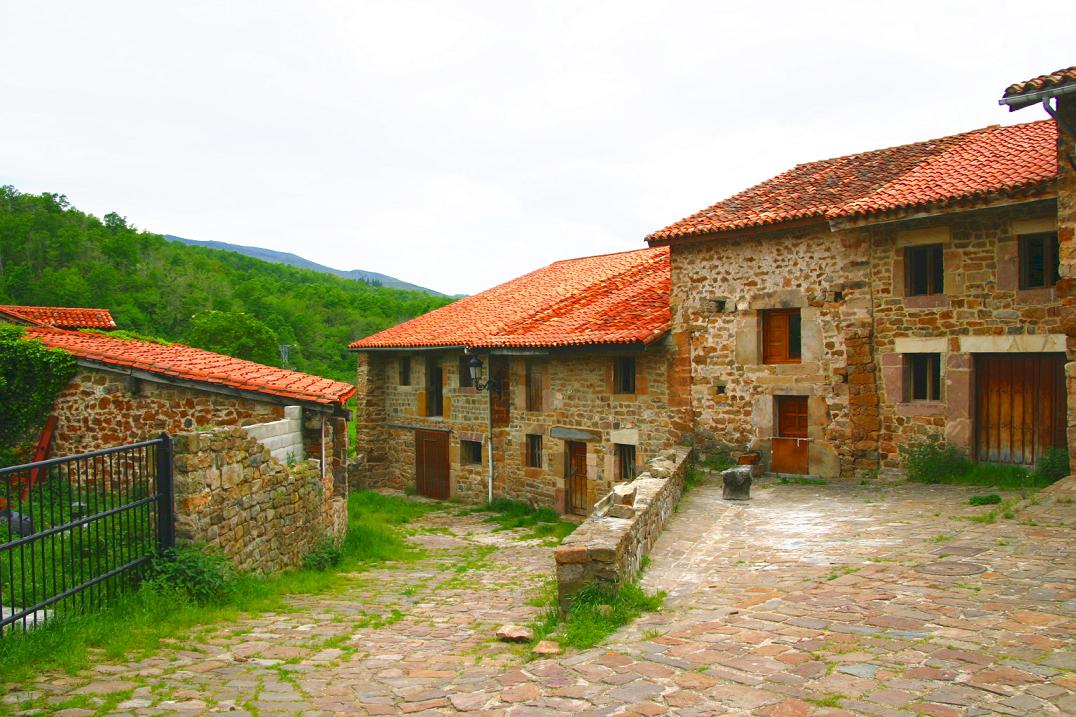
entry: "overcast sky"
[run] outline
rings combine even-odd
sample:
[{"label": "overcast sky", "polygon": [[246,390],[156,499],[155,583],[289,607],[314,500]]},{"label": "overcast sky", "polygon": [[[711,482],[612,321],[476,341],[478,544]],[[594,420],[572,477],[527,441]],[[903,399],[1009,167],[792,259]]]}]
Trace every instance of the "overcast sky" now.
[{"label": "overcast sky", "polygon": [[473,293],[558,259],[641,247],[646,234],[798,163],[995,125],[1045,118],[1039,107],[1011,114],[995,104],[1007,84],[1076,63],[1074,2],[756,2],[414,2],[402,1],[62,2],[0,0],[0,180],[25,192],[63,192],[78,208],[100,215],[116,210],[141,229],[290,251],[328,266],[374,270],[447,293]]}]

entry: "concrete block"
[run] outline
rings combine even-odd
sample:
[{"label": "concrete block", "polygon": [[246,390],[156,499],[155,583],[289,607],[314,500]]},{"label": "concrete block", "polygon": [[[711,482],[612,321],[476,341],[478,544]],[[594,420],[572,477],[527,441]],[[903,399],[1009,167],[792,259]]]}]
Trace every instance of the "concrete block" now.
[{"label": "concrete block", "polygon": [[284,411],[286,419],[291,419],[300,420],[302,417],[302,407],[297,405],[293,406],[289,406],[285,407]]}]

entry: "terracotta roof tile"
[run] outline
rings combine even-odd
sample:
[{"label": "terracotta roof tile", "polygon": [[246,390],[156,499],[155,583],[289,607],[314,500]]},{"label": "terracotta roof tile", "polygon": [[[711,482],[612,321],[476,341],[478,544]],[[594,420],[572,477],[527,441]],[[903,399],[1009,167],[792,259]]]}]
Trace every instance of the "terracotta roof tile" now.
[{"label": "terracotta roof tile", "polygon": [[740,230],[805,219],[832,219],[877,214],[902,209],[930,207],[965,201],[1040,192],[1047,189],[1057,178],[1057,127],[1051,119],[1027,124],[1003,127],[995,126],[943,138],[799,165],[788,171],[649,235],[646,240],[657,244],[681,238]]},{"label": "terracotta roof tile", "polygon": [[0,305],[0,313],[34,325],[68,329],[90,328],[107,329],[115,329],[116,325],[109,311],[107,309]]},{"label": "terracotta roof tile", "polygon": [[650,343],[668,331],[670,319],[669,296],[671,284],[668,249],[658,248],[561,261],[350,344],[352,349],[404,347],[461,346],[472,348],[517,347],[546,347],[594,344]]},{"label": "terracotta roof tile", "polygon": [[76,356],[111,365],[126,366],[157,374],[273,395],[295,400],[328,405],[345,403],[355,391],[355,387],[350,384],[300,372],[267,366],[179,344],[163,345],[145,341],[122,339],[106,335],[40,327],[27,329],[26,336],[40,340],[49,346],[63,349]]},{"label": "terracotta roof tile", "polygon": [[1027,98],[1025,102],[1018,99],[1030,94],[1052,89],[1076,85],[1076,65],[1011,85],[1005,91],[1000,103],[1009,105],[1011,111],[1039,102],[1039,98]]}]

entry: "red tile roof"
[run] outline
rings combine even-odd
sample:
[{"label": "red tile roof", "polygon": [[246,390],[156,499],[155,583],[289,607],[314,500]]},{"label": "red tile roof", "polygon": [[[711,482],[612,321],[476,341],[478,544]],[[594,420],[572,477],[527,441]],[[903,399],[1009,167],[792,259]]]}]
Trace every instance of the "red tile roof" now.
[{"label": "red tile roof", "polygon": [[91,328],[108,329],[115,329],[116,325],[109,311],[107,309],[0,305],[0,315],[6,315],[22,322],[40,326],[48,326],[65,329]]},{"label": "red tile roof", "polygon": [[671,288],[669,252],[665,247],[561,261],[350,344],[351,349],[410,347],[463,346],[470,348],[520,347],[548,347],[599,344],[651,343],[667,332],[670,321],[669,295]]},{"label": "red tile roof", "polygon": [[1057,178],[1057,129],[1052,119],[1007,127],[995,126],[938,139],[803,164],[649,235],[646,240],[656,244],[687,237],[762,227],[797,220],[820,220],[873,215],[904,209],[937,207],[945,204],[1005,196],[1022,196],[1042,192],[1050,188]]},{"label": "red tile roof", "polygon": [[278,396],[294,400],[327,405],[344,403],[357,390],[351,384],[290,370],[271,367],[179,344],[163,345],[146,341],[122,339],[102,334],[39,327],[26,329],[26,337],[39,339],[49,346],[63,349],[76,356],[115,366],[128,367],[166,376]]},{"label": "red tile roof", "polygon": [[1076,85],[1076,65],[1011,85],[1006,89],[1000,103],[1009,105],[1011,111],[1039,102],[1039,97],[1026,97],[1029,95],[1052,89]]}]

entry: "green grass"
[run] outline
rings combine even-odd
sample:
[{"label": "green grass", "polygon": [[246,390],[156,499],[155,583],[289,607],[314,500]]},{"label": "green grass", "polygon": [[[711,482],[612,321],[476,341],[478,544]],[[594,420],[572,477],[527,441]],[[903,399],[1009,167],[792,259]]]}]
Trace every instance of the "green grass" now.
[{"label": "green grass", "polygon": [[1003,490],[1031,490],[1047,486],[1068,474],[1068,454],[1064,450],[1052,448],[1043,453],[1035,470],[1029,471],[1019,466],[1002,464],[974,463],[964,451],[935,438],[918,440],[901,447],[900,452],[909,480],[924,483],[991,487]]},{"label": "green grass", "polygon": [[999,504],[1002,500],[1000,496],[996,494],[990,494],[986,495],[978,495],[969,498],[968,504],[975,506]]},{"label": "green grass", "polygon": [[563,647],[585,649],[594,646],[623,626],[631,622],[644,612],[660,610],[666,593],[647,594],[635,583],[624,584],[617,592],[599,585],[588,585],[572,596],[567,616],[562,616],[557,606],[555,582],[546,591],[543,600],[546,608],[537,620],[530,624],[535,636],[533,644],[545,639],[554,639]]},{"label": "green grass", "polygon": [[[348,532],[341,549],[342,559],[337,571],[290,569],[267,577],[246,573],[235,575],[217,603],[199,604],[185,593],[151,581],[107,608],[94,613],[55,618],[44,625],[24,633],[7,634],[0,641],[0,683],[19,682],[45,669],[61,669],[72,673],[86,667],[97,654],[112,660],[127,659],[154,651],[164,640],[185,634],[194,627],[235,620],[243,613],[287,610],[284,595],[315,594],[343,588],[356,579],[346,573],[390,561],[404,561],[418,558],[422,553],[406,544],[398,528],[437,507],[366,491],[350,494]],[[372,621],[388,625],[401,618],[395,614]]]},{"label": "green grass", "polygon": [[469,513],[491,513],[484,521],[498,524],[497,530],[530,529],[520,537],[525,540],[550,537],[561,540],[575,530],[577,524],[562,519],[555,509],[547,507],[536,508],[526,503],[504,499],[495,500],[469,509]]}]

